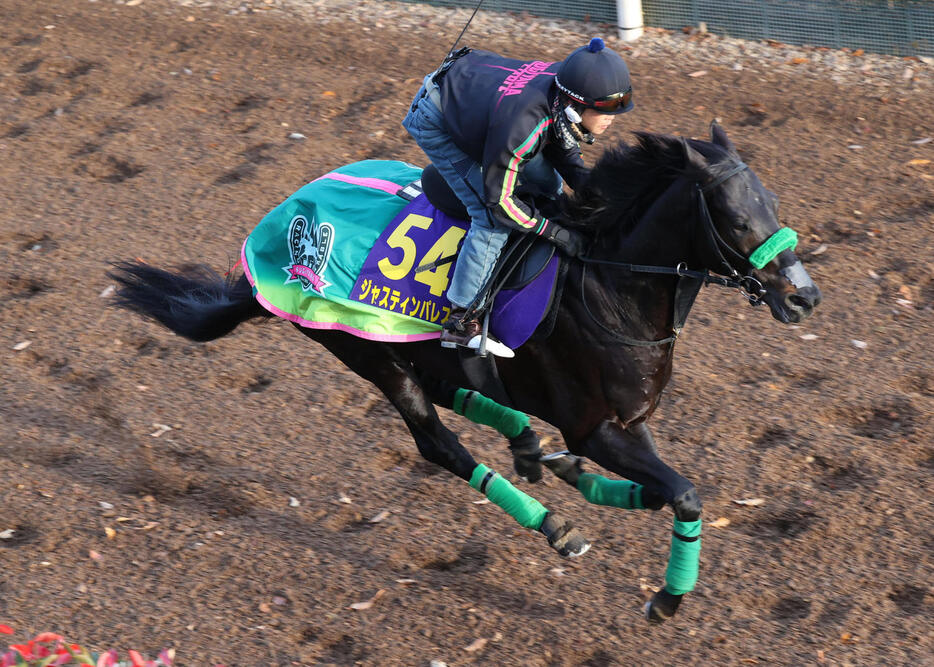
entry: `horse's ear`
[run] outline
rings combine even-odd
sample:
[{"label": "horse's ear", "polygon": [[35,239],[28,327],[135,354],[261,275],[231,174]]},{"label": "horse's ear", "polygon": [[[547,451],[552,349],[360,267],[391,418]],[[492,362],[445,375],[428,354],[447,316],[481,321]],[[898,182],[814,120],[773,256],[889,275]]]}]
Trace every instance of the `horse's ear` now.
[{"label": "horse's ear", "polygon": [[681,142],[685,158],[685,165],[687,169],[691,169],[702,172],[706,170],[708,164],[704,156],[690,145],[687,139],[682,136]]},{"label": "horse's ear", "polygon": [[715,120],[711,122],[710,127],[711,141],[716,145],[720,146],[733,155],[737,154],[736,148],[728,137],[724,129]]}]

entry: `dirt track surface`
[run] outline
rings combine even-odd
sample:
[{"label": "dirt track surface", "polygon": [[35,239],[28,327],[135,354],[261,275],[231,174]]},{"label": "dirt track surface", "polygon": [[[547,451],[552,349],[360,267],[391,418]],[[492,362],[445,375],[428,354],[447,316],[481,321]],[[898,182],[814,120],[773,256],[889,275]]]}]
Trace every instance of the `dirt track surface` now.
[{"label": "dirt track surface", "polygon": [[[799,327],[782,326],[732,293],[710,288],[702,294],[678,347],[674,378],[652,425],[666,461],[698,484],[708,521],[729,518],[727,528],[705,527],[700,584],[668,625],[649,628],[639,615],[645,587],[663,583],[671,513],[630,513],[591,506],[557,479],[528,490],[547,505],[570,513],[595,546],[584,558],[568,563],[460,481],[421,460],[403,425],[379,394],[281,321],[245,326],[226,339],[198,346],[106,305],[107,261],[140,257],[157,266],[201,260],[224,272],[259,217],[300,186],[337,165],[364,158],[424,159],[398,124],[422,74],[431,69],[450,39],[426,21],[423,35],[334,21],[322,26],[286,16],[182,8],[156,0],[131,8],[107,2],[4,0],[0,19],[0,531],[15,531],[0,543],[0,620],[24,633],[50,629],[94,648],[178,649],[181,665],[447,665],[921,665],[932,656],[932,474],[934,233],[933,145],[911,142],[934,134],[929,89],[896,82],[882,96],[867,87],[838,84],[813,73],[711,67],[703,77],[690,59],[630,58],[640,106],[613,127],[616,140],[635,128],[701,136],[716,115],[766,185],[782,196],[784,218],[802,237],[799,253],[826,299],[812,319]],[[477,458],[505,473],[511,470],[505,441],[448,413],[441,415]],[[524,50],[480,33],[470,42],[519,56],[559,58],[581,42],[577,36]],[[382,592],[370,609],[347,608]],[[735,505],[742,498],[764,498],[758,507]]]}]

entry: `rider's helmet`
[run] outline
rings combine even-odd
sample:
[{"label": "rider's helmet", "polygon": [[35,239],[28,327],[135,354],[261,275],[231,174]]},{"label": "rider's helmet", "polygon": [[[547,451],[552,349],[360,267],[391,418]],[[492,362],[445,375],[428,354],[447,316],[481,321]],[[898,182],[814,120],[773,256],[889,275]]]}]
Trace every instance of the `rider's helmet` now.
[{"label": "rider's helmet", "polygon": [[579,114],[585,109],[593,109],[600,113],[609,114],[618,114],[630,111],[633,107],[630,74],[627,66],[620,55],[605,46],[604,41],[596,36],[586,45],[575,50],[560,64],[555,80],[558,89],[566,106],[570,104]]}]

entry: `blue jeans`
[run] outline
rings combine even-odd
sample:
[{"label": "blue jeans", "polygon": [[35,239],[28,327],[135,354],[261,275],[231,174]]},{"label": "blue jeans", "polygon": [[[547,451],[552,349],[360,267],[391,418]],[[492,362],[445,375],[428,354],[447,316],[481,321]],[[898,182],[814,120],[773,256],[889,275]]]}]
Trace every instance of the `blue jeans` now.
[{"label": "blue jeans", "polygon": [[[456,146],[450,135],[441,111],[428,95],[428,90],[438,88],[428,74],[402,124],[415,140],[465,206],[471,218],[471,224],[460,250],[447,295],[448,300],[457,307],[466,308],[472,304],[489,278],[511,229],[497,222],[484,203],[484,191],[482,167]],[[521,175],[523,181],[530,180],[540,183],[548,183],[547,188],[560,192],[561,181],[554,169],[539,155],[524,167]]]}]

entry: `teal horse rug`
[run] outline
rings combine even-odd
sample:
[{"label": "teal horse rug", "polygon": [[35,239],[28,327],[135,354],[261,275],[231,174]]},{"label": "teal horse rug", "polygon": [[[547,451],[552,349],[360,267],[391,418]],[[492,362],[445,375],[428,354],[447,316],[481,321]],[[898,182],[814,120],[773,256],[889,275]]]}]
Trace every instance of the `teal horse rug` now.
[{"label": "teal horse rug", "polygon": [[[308,328],[341,330],[366,339],[389,342],[409,342],[437,338],[452,309],[445,295],[457,261],[443,261],[455,255],[470,223],[450,217],[434,207],[418,187],[422,169],[399,161],[368,160],[347,165],[308,183],[267,214],[245,240],[240,257],[255,297],[269,312]],[[558,258],[553,256],[544,270],[524,288],[498,293],[491,315],[491,332],[507,345],[516,348],[529,338],[548,309],[558,272]]]}]

